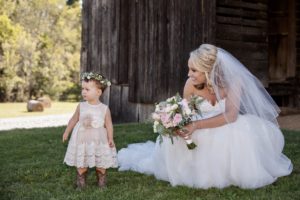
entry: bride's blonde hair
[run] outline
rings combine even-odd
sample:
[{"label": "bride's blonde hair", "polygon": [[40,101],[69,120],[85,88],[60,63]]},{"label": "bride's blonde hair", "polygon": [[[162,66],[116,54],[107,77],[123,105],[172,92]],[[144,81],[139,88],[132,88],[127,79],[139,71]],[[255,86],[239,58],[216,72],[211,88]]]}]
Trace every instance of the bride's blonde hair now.
[{"label": "bride's blonde hair", "polygon": [[[209,44],[202,44],[200,47],[190,53],[190,59],[197,71],[204,72],[206,77],[208,89],[209,89],[213,92],[212,86],[211,82],[209,78],[209,74],[212,70],[215,63],[217,59],[217,51],[218,51],[216,46]],[[203,84],[202,89],[204,86]],[[200,88],[198,89],[201,89],[201,85]]]},{"label": "bride's blonde hair", "polygon": [[190,53],[190,57],[195,67],[198,71],[205,72],[210,72],[212,69],[215,62],[217,58],[217,47],[213,45],[209,44],[202,44],[200,47]]}]

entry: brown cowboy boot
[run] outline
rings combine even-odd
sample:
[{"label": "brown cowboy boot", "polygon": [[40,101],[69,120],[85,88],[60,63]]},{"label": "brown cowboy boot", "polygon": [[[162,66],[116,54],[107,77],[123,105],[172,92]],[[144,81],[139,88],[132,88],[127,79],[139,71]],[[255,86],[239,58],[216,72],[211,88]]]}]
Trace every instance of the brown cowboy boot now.
[{"label": "brown cowboy boot", "polygon": [[97,181],[97,183],[100,189],[102,189],[106,187],[106,173],[102,173],[101,171],[96,169]]},{"label": "brown cowboy boot", "polygon": [[83,189],[86,185],[86,175],[87,171],[86,171],[81,174],[77,171],[77,178],[76,183],[77,189]]}]

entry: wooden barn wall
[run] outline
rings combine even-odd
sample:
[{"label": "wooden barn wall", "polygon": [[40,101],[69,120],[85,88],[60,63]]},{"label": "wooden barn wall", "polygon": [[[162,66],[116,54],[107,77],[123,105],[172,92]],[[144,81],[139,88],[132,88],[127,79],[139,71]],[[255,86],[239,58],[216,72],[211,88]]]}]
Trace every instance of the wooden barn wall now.
[{"label": "wooden barn wall", "polygon": [[278,0],[269,1],[269,71],[269,85],[268,89],[275,100],[281,107],[300,107],[299,96],[299,78],[297,78],[297,53],[297,32],[299,32],[297,29],[297,0],[288,0],[284,1]]},{"label": "wooden barn wall", "polygon": [[268,10],[268,0],[217,0],[216,11],[216,44],[232,53],[236,57],[254,74],[260,79],[266,87],[268,84]]},{"label": "wooden barn wall", "polygon": [[87,0],[83,2],[82,38],[81,63],[81,71],[99,71],[104,75],[110,78],[111,81],[115,84],[128,84],[128,35],[126,28],[128,25],[128,8],[127,1],[113,0]]},{"label": "wooden barn wall", "polygon": [[296,84],[297,90],[296,105],[299,109],[300,105],[300,1],[296,0],[295,4],[296,20]]},{"label": "wooden barn wall", "polygon": [[201,43],[214,41],[215,37],[215,0],[208,1],[196,0],[189,0],[189,4],[184,0],[129,0],[125,1],[119,0],[84,0],[83,5],[82,51],[81,54],[81,71],[99,71],[105,75],[112,81],[113,85],[105,93],[103,97],[104,102],[109,104],[114,121],[126,122],[135,121],[145,121],[153,110],[153,104],[179,92],[181,93],[187,76],[187,62],[190,51],[198,47]]},{"label": "wooden barn wall", "polygon": [[143,103],[154,103],[182,91],[187,75],[187,62],[190,51],[198,47],[202,42],[209,41],[214,37],[211,24],[214,16],[214,1],[205,1],[208,3],[198,0],[189,0],[189,4],[184,0],[139,0],[130,4],[130,8],[129,39],[130,46],[129,51],[129,101]]}]

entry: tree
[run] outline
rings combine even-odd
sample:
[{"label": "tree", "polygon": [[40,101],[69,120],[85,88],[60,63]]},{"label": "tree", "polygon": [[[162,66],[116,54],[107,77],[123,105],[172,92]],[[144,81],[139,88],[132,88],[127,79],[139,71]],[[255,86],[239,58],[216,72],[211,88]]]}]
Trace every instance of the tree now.
[{"label": "tree", "polygon": [[[65,0],[39,0],[17,1],[8,1],[0,0],[0,5],[4,8],[10,8],[9,12],[0,8],[0,15],[1,13],[0,24],[3,28],[0,27],[0,70],[1,77],[0,94],[0,101],[23,101],[46,94],[57,100],[63,92],[68,90],[78,84],[79,78],[79,74],[81,39],[81,9],[79,3],[74,2],[71,6],[67,6]],[[2,83],[2,80],[7,80]]]}]

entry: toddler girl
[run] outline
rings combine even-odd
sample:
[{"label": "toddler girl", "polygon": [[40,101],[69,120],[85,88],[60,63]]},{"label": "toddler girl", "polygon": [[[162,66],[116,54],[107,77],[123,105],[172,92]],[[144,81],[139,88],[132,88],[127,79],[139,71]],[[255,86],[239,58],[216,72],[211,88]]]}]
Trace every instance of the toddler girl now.
[{"label": "toddler girl", "polygon": [[99,98],[107,86],[110,86],[110,82],[103,76],[97,73],[90,72],[86,72],[81,75],[82,87],[82,97],[86,101],[79,103],[75,112],[69,122],[63,135],[63,142],[67,140],[70,132],[73,128],[73,131],[68,146],[64,161],[67,165],[77,167],[77,179],[76,183],[78,190],[86,186],[86,177],[87,169],[90,168],[96,167],[97,180],[99,188],[102,188],[106,186],[106,169],[111,167],[116,168],[117,166],[117,162],[115,145],[113,139],[113,128],[111,116],[108,106],[100,102]]}]

